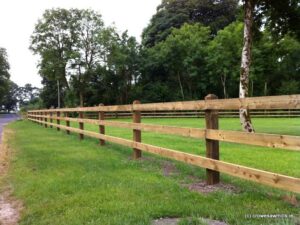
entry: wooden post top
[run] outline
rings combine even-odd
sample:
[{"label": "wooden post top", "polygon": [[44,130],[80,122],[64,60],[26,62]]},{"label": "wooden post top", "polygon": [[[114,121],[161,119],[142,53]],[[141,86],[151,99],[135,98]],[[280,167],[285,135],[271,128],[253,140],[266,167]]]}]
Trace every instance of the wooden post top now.
[{"label": "wooden post top", "polygon": [[134,104],[140,104],[142,103],[138,100],[134,100],[133,103]]},{"label": "wooden post top", "polygon": [[218,97],[214,94],[209,94],[205,97],[205,101],[206,100],[218,99]]}]

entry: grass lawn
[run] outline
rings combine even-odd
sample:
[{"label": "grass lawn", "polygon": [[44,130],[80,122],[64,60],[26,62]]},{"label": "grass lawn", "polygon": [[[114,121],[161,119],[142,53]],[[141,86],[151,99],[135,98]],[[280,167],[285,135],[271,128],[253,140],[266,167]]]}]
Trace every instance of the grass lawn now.
[{"label": "grass lawn", "polygon": [[[22,219],[20,224],[66,224],[137,225],[150,224],[153,219],[164,217],[178,217],[182,218],[197,217],[211,218],[224,221],[230,224],[295,224],[295,220],[299,220],[299,214],[300,208],[282,200],[282,196],[292,194],[222,174],[223,182],[235,186],[238,191],[234,192],[220,191],[204,194],[188,190],[187,184],[205,179],[205,173],[204,169],[165,159],[149,154],[144,154],[145,160],[134,161],[130,159],[132,150],[128,148],[109,143],[104,147],[99,147],[97,139],[87,138],[80,142],[77,134],[65,135],[65,131],[58,132],[54,129],[45,129],[38,125],[27,121],[19,121],[11,124],[7,127],[16,133],[10,138],[9,143],[15,150],[8,175],[2,183],[8,183],[13,187],[15,196],[23,201],[25,207],[22,213]],[[300,177],[300,152],[227,143],[221,143],[220,156],[222,160],[261,169],[293,176]],[[143,142],[201,155],[205,154],[204,142],[196,139],[144,132],[142,136]],[[300,135],[300,119],[266,119],[258,118],[253,120],[257,132],[277,133],[295,135]],[[143,122],[190,127],[204,127],[204,119],[143,119]],[[107,134],[132,139],[132,131],[126,129],[107,127]],[[282,214],[293,215],[292,219],[276,219],[246,218],[252,214]],[[220,119],[220,129],[240,130],[240,126],[237,119]],[[164,175],[164,166],[171,163],[175,167],[177,172],[168,176]],[[99,130],[96,126],[86,125],[86,130]],[[78,125],[73,123],[74,128]]]}]

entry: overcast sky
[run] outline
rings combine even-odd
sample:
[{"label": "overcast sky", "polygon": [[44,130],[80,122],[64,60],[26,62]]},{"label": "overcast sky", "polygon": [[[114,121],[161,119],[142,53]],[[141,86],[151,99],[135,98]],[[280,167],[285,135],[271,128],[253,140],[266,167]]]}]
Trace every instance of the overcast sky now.
[{"label": "overcast sky", "polygon": [[85,8],[92,9],[102,14],[105,24],[110,26],[113,22],[120,32],[128,30],[129,34],[136,37],[140,42],[140,36],[144,27],[148,24],[151,17],[156,12],[156,7],[160,4],[161,0],[6,0],[1,2],[0,13],[0,27],[1,31],[0,38],[0,47],[6,48],[8,53],[8,59],[11,67],[10,72],[11,76],[11,80],[21,86],[28,82],[36,86],[41,87],[40,83],[41,79],[37,72],[37,68],[38,58],[29,51],[30,38],[38,19],[42,17],[44,10],[55,7],[70,8]]}]

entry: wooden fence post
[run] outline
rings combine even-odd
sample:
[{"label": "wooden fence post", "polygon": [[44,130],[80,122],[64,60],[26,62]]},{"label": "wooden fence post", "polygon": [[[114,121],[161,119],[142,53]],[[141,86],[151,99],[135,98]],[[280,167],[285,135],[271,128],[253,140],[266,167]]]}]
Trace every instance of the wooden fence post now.
[{"label": "wooden fence post", "polygon": [[[103,125],[99,125],[99,133],[104,135],[105,133],[105,126]],[[105,113],[104,111],[100,111],[99,114],[99,120],[102,121],[103,121],[105,117]],[[101,139],[99,139],[100,146],[101,145],[105,145],[105,140]],[[99,104],[99,106],[103,106],[105,104]]]},{"label": "wooden fence post", "polygon": [[46,123],[48,122],[46,117],[48,113],[46,112],[44,112],[44,116],[45,116],[44,120],[45,124],[45,128],[49,127],[48,126]]},{"label": "wooden fence post", "polygon": [[[57,125],[60,125],[60,119],[57,118]],[[56,113],[57,117],[60,117],[60,112],[59,111]],[[57,127],[57,131],[60,131],[60,129],[61,128]]]},{"label": "wooden fence post", "polygon": [[[54,113],[50,112],[50,123],[53,123],[53,117],[52,119],[53,114]],[[50,128],[53,128],[53,125],[50,125]]]},{"label": "wooden fence post", "polygon": [[43,126],[43,122],[42,124],[43,121],[43,117],[42,119],[43,112],[38,113],[41,115],[39,115],[40,125]]},{"label": "wooden fence post", "polygon": [[[69,127],[70,127],[70,121],[68,120],[66,120],[66,126]],[[67,119],[69,117],[69,113],[67,112],[65,112],[64,115]],[[69,136],[70,133],[70,130],[66,130],[66,132]]]},{"label": "wooden fence post", "polygon": [[[141,123],[141,112],[139,111],[133,110],[133,115],[132,113],[133,119],[133,123]],[[133,141],[137,142],[141,142],[141,132],[142,131],[133,129]],[[134,148],[133,149],[133,159],[136,159],[141,158],[142,154],[141,150]],[[133,105],[138,104],[140,104],[140,102],[139,100],[135,100],[133,103]]]},{"label": "wooden fence post", "polygon": [[[79,129],[84,130],[84,123],[83,122],[79,122]],[[79,118],[82,119],[84,118],[83,112],[79,112]],[[83,134],[79,134],[79,139],[82,140],[84,139],[84,135]]]},{"label": "wooden fence post", "polygon": [[[214,159],[219,160],[219,141],[214,140],[206,139],[206,157]],[[218,129],[218,110],[205,110],[206,129]],[[220,179],[220,173],[216,171],[210,169],[206,169],[207,183],[209,185],[211,185],[219,183]],[[217,95],[210,94],[205,97],[205,100],[209,100],[218,99]]]}]

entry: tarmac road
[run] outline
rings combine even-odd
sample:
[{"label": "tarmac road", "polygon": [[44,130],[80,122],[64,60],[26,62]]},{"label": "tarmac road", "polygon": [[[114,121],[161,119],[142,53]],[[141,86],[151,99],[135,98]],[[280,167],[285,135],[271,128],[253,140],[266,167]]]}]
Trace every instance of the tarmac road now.
[{"label": "tarmac road", "polygon": [[17,114],[0,114],[0,144],[2,139],[2,134],[4,126],[10,122],[11,122],[20,118],[19,117]]}]

